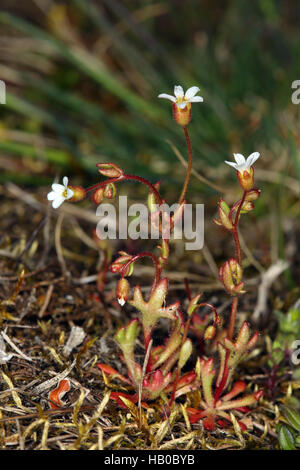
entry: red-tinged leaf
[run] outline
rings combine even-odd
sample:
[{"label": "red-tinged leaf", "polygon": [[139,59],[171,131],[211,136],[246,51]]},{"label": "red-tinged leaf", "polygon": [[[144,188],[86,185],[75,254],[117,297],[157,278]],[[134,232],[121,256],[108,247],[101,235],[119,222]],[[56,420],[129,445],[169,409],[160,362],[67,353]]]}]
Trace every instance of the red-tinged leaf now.
[{"label": "red-tinged leaf", "polygon": [[106,364],[99,363],[97,364],[96,364],[98,368],[104,372],[108,375],[110,375],[114,378],[117,378],[122,381],[126,383],[131,384],[131,381],[129,380],[121,374],[116,370],[110,366]]},{"label": "red-tinged leaf", "polygon": [[243,392],[246,388],[246,386],[245,382],[241,381],[237,381],[234,385],[231,391],[224,396],[223,398],[222,396],[222,401],[228,401],[235,397],[239,394]]},{"label": "red-tinged leaf", "polygon": [[242,421],[238,421],[238,423],[240,427],[240,428],[242,431],[246,431],[248,429],[245,423],[241,422]]},{"label": "red-tinged leaf", "polygon": [[215,422],[213,417],[211,416],[209,416],[203,420],[203,424],[204,428],[208,431],[213,431],[215,427]]},{"label": "red-tinged leaf", "polygon": [[248,350],[249,350],[253,349],[257,341],[259,336],[258,332],[256,332],[249,341],[247,346]]},{"label": "red-tinged leaf", "polygon": [[195,380],[197,376],[197,374],[193,371],[191,371],[181,377],[178,381],[177,385],[177,389],[178,389],[184,386],[189,384]]},{"label": "red-tinged leaf", "polygon": [[121,397],[122,397],[130,401],[134,404],[138,401],[138,395],[136,394],[132,395],[121,392],[111,392],[110,395],[110,399],[111,399],[117,402],[118,405],[123,408],[127,409],[127,407],[120,398]]},{"label": "red-tinged leaf", "polygon": [[[231,424],[227,421],[219,419],[218,421],[217,419],[217,424],[222,428],[229,428]],[[238,421],[238,423],[242,431],[246,431],[248,429],[245,423]]]},{"label": "red-tinged leaf", "polygon": [[246,406],[242,407],[236,408],[236,410],[241,412],[244,413],[248,413],[248,412],[252,410],[249,408],[249,407]]},{"label": "red-tinged leaf", "polygon": [[263,395],[263,390],[260,390],[254,394],[254,398],[258,401]]},{"label": "red-tinged leaf", "polygon": [[191,424],[195,424],[196,423],[201,419],[203,419],[203,417],[204,417],[202,412],[197,412],[199,413],[189,416],[189,420]]},{"label": "red-tinged leaf", "polygon": [[229,427],[229,423],[227,421],[219,419],[218,421],[217,419],[217,424],[222,428],[227,428]]}]

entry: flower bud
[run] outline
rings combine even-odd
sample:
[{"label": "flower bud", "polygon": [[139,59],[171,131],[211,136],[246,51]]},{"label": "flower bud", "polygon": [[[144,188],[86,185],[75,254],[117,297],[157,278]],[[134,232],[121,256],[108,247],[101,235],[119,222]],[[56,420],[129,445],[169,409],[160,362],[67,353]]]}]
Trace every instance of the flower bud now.
[{"label": "flower bud", "polygon": [[104,197],[104,190],[103,188],[99,188],[93,193],[92,198],[95,203],[97,205],[101,203]]},{"label": "flower bud", "polygon": [[[152,191],[150,191],[147,202],[148,208],[150,213],[156,212],[158,209],[158,202],[155,195]],[[158,190],[159,190],[160,184],[160,182],[158,182],[154,184],[155,189]]]},{"label": "flower bud", "polygon": [[254,187],[251,191],[247,192],[245,199],[247,201],[253,201],[257,200],[260,196],[261,191],[255,188]]},{"label": "flower bud", "polygon": [[204,340],[209,340],[213,339],[216,333],[216,328],[212,325],[210,325],[210,326],[206,328],[204,335]]},{"label": "flower bud", "polygon": [[172,107],[173,111],[173,115],[174,119],[180,126],[185,127],[188,125],[191,119],[191,103],[187,103],[185,107],[183,109],[179,107],[176,103],[173,103]]},{"label": "flower bud", "polygon": [[110,184],[107,184],[104,190],[104,197],[108,199],[114,199],[116,195],[116,186],[112,183],[108,183]]},{"label": "flower bud", "polygon": [[118,302],[121,306],[125,306],[124,305],[128,299],[129,292],[130,288],[130,286],[127,280],[128,279],[123,278],[118,281],[116,292],[116,295]]},{"label": "flower bud", "polygon": [[254,177],[253,179],[254,173],[253,169],[251,166],[249,169],[245,170],[237,171],[237,174],[240,184],[245,191],[248,191],[252,189],[254,182]]},{"label": "flower bud", "polygon": [[198,301],[202,295],[201,293],[199,294],[198,294],[192,298],[188,306],[187,313],[189,316],[193,314],[194,310],[196,309],[198,305],[197,306]]},{"label": "flower bud", "polygon": [[221,225],[226,228],[226,229],[231,230],[233,229],[233,225],[232,222],[229,217],[230,209],[226,202],[222,199],[221,199],[218,204],[218,213],[220,220],[214,220],[214,221],[217,225]]},{"label": "flower bud", "polygon": [[245,200],[242,206],[241,210],[242,214],[244,212],[249,212],[253,210],[254,210],[254,206],[253,202]]},{"label": "flower bud", "polygon": [[123,268],[126,263],[132,259],[132,255],[122,251],[118,253],[122,255],[116,259],[111,265],[109,270],[113,273],[118,273],[122,272],[123,276],[129,276],[132,274],[133,270],[133,263],[129,265],[125,272],[123,272]]},{"label": "flower bud", "polygon": [[72,186],[70,185],[67,187],[73,191],[73,195],[71,199],[70,198],[70,202],[80,201],[80,200],[84,199],[86,194],[84,189],[80,186]]},{"label": "flower bud", "polygon": [[124,174],[122,169],[115,164],[113,163],[98,163],[96,165],[100,174],[109,178],[118,178],[122,176]]},{"label": "flower bud", "polygon": [[240,265],[236,259],[232,258],[224,264],[219,270],[219,275],[220,279],[228,293],[232,295],[236,295],[246,292],[243,290],[244,284],[242,281],[242,269]]}]

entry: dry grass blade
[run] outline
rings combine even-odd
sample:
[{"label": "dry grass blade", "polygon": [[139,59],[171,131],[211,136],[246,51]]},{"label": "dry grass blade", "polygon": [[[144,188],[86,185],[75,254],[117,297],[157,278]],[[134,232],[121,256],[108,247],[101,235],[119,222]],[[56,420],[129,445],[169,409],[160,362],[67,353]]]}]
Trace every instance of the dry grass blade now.
[{"label": "dry grass blade", "polygon": [[11,380],[4,372],[2,372],[2,376],[5,381],[7,384],[11,392],[12,396],[13,399],[17,407],[21,409],[21,410],[25,412],[32,411],[27,408],[23,406],[21,399],[16,391],[12,381]]},{"label": "dry grass blade", "polygon": [[110,396],[110,392],[107,392],[104,396],[103,400],[97,408],[93,415],[90,419],[85,425],[81,422],[77,422],[78,436],[78,437],[70,449],[77,449],[85,442],[88,437],[91,430],[98,420],[103,412],[109,401]]},{"label": "dry grass blade", "polygon": [[164,439],[168,432],[172,431],[172,427],[178,414],[178,410],[179,409],[175,408],[170,415],[168,419],[165,419],[162,423],[153,425],[151,427],[151,431],[153,431],[158,427],[157,431],[155,431],[155,435],[153,435],[153,438],[155,443],[155,447],[157,447],[163,439]]},{"label": "dry grass blade", "polygon": [[173,439],[161,445],[158,449],[161,450],[167,449],[171,449],[186,442],[186,441],[190,441],[187,445],[191,445],[191,442],[198,435],[198,431],[193,431],[180,438]]}]

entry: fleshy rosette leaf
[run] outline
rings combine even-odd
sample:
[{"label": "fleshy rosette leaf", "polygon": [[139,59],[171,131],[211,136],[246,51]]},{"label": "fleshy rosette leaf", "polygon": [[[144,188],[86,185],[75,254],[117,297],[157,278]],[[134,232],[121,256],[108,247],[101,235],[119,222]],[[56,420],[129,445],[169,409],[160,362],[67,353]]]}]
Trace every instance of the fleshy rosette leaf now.
[{"label": "fleshy rosette leaf", "polygon": [[148,398],[152,400],[158,397],[166,388],[170,383],[172,379],[172,374],[173,373],[169,372],[164,376],[161,370],[157,370],[148,376],[150,377],[144,378],[143,383],[143,395],[144,399]]},{"label": "fleshy rosette leaf", "polygon": [[134,353],[135,342],[140,332],[140,325],[138,319],[134,319],[126,326],[120,328],[115,336],[115,339],[120,347],[122,351],[124,359],[131,377],[135,384],[138,384],[140,379],[141,373],[141,369],[140,365],[135,362]]},{"label": "fleshy rosette leaf", "polygon": [[133,299],[128,302],[142,313],[142,322],[144,330],[146,350],[150,340],[152,329],[160,318],[166,318],[172,320],[176,320],[177,318],[176,313],[179,307],[179,302],[176,302],[170,306],[164,307],[166,297],[168,290],[168,280],[165,278],[158,282],[152,293],[148,302],[145,302],[141,291],[140,286],[136,286],[134,290]]},{"label": "fleshy rosette leaf", "polygon": [[230,355],[228,356],[226,366],[228,369],[227,378],[223,388],[226,388],[230,383],[233,375],[236,369],[240,362],[244,360],[250,352],[255,346],[258,339],[258,335],[257,331],[251,338],[251,330],[249,324],[245,321],[240,329],[235,343],[231,341],[227,338],[224,338],[223,343],[218,345],[218,350],[220,359],[220,363],[219,372],[217,380],[217,386],[219,386],[222,380],[225,363],[226,351]]}]

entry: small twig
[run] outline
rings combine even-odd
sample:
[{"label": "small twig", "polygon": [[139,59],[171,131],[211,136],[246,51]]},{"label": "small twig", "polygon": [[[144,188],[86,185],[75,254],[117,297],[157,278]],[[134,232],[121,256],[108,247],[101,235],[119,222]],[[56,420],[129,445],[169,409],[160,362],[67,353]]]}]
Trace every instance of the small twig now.
[{"label": "small twig", "polygon": [[50,284],[47,290],[43,304],[38,314],[38,317],[41,318],[43,317],[45,312],[46,312],[48,306],[51,299],[52,294],[54,289],[54,285],[52,284]]},{"label": "small twig", "polygon": [[30,362],[34,361],[33,360],[22,352],[11,340],[6,334],[3,330],[1,333],[1,334],[3,338],[12,348],[13,349],[24,359]]},{"label": "small twig", "polygon": [[[27,273],[24,275],[24,279],[27,278],[32,277],[46,270],[47,269],[47,265],[46,267],[41,268],[31,272]],[[13,276],[9,277],[0,277],[0,282],[15,282],[19,280],[19,276]],[[26,290],[24,287],[19,290]]]}]

